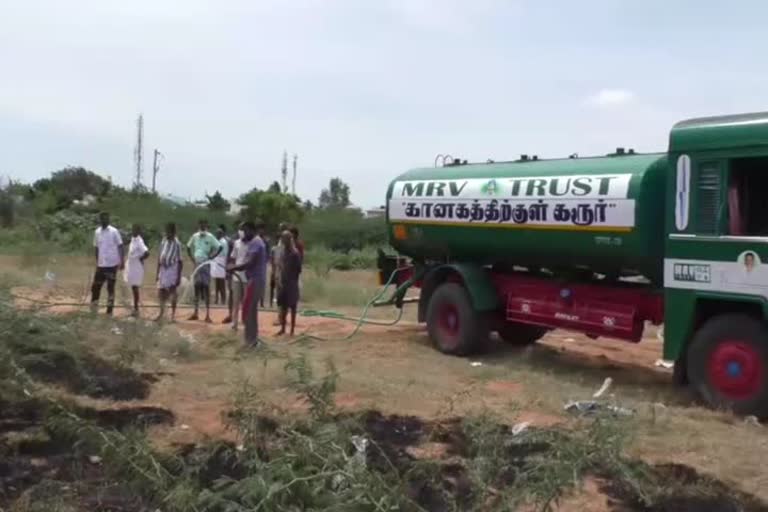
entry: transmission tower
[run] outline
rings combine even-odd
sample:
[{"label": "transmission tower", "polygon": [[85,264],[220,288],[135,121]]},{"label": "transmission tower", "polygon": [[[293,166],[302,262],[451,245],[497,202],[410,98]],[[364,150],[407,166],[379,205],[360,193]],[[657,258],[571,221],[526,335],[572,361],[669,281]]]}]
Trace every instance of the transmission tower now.
[{"label": "transmission tower", "polygon": [[152,188],[152,193],[155,194],[156,192],[156,181],[157,175],[159,171],[159,163],[161,159],[164,159],[164,155],[156,149],[154,149],[153,167]]},{"label": "transmission tower", "polygon": [[141,113],[137,120],[137,140],[134,153],[135,169],[135,175],[134,190],[140,190],[142,186],[143,164],[143,116]]},{"label": "transmission tower", "polygon": [[288,162],[288,158],[287,151],[284,150],[282,161],[281,171],[282,187],[283,192],[285,193],[288,191],[287,182]]},{"label": "transmission tower", "polygon": [[292,176],[291,193],[296,196],[296,182],[297,166],[298,154],[293,154]]}]

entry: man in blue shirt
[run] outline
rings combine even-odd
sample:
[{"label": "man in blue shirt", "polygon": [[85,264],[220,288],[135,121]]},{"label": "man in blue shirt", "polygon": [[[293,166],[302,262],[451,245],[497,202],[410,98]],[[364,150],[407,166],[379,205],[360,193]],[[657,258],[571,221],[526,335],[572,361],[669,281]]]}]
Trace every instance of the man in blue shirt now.
[{"label": "man in blue shirt", "polygon": [[208,221],[203,219],[199,221],[199,230],[190,239],[187,246],[189,256],[193,263],[196,269],[194,280],[195,298],[193,315],[188,320],[198,320],[199,301],[204,299],[206,311],[205,323],[211,323],[210,312],[210,281],[211,271],[210,264],[218,255],[222,250],[222,246],[216,238],[208,230]]},{"label": "man in blue shirt", "polygon": [[234,272],[244,270],[247,281],[245,296],[243,303],[243,318],[245,343],[247,347],[255,347],[259,345],[258,332],[258,307],[264,288],[266,280],[266,268],[267,254],[265,245],[262,239],[257,236],[258,228],[255,223],[250,221],[243,224],[244,235],[243,240],[247,247],[245,260],[241,265],[234,264],[229,266],[228,270]]}]

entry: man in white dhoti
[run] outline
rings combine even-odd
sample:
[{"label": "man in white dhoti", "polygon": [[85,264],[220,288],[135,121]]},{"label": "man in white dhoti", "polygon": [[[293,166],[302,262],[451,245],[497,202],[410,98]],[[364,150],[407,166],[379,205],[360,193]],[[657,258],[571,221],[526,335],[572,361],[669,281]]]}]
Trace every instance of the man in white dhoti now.
[{"label": "man in white dhoti", "polygon": [[131,288],[133,296],[133,309],[132,316],[139,317],[140,289],[143,283],[144,277],[144,262],[149,256],[149,251],[141,235],[141,227],[137,224],[132,225],[132,237],[129,245],[127,261],[124,273],[124,278],[126,282]]}]

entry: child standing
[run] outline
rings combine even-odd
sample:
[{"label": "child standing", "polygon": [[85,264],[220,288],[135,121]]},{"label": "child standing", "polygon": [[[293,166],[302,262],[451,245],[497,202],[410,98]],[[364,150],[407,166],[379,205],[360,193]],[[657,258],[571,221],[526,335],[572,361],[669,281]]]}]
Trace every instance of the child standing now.
[{"label": "child standing", "polygon": [[132,238],[129,246],[127,262],[124,274],[125,281],[131,287],[133,298],[133,309],[132,316],[138,318],[139,314],[140,291],[144,278],[144,262],[149,256],[149,251],[141,235],[141,227],[137,224],[132,225]]}]

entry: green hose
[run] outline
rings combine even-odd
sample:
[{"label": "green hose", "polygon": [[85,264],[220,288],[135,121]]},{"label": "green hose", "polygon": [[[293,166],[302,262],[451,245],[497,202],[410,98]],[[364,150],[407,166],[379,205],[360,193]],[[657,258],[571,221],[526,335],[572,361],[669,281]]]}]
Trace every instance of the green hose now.
[{"label": "green hose", "polygon": [[[356,335],[364,325],[392,326],[398,323],[402,318],[403,314],[403,310],[402,306],[398,308],[399,312],[395,319],[387,321],[371,320],[367,319],[368,313],[370,309],[385,293],[387,289],[393,282],[397,274],[401,269],[396,269],[392,273],[387,281],[379,291],[365,305],[361,315],[359,317],[349,316],[339,312],[328,310],[324,310],[308,309],[299,311],[298,314],[303,317],[316,317],[329,318],[346,321],[352,321],[356,322],[355,326],[350,333],[340,338],[324,338],[320,336],[305,333],[290,341],[296,342],[308,339],[323,341],[345,341],[350,339]],[[11,294],[12,298],[28,301],[36,304],[42,307],[65,306],[90,306],[86,303],[49,302]],[[260,311],[274,312],[278,312],[277,308],[260,308]]]},{"label": "green hose", "polygon": [[393,282],[397,274],[401,269],[396,269],[392,273],[387,281],[383,286],[380,291],[375,294],[373,298],[368,301],[359,317],[350,317],[334,311],[316,310],[304,310],[300,312],[301,316],[310,317],[315,316],[350,321],[355,321],[356,325],[350,333],[340,338],[326,338],[306,333],[291,341],[296,342],[307,339],[322,341],[345,341],[354,337],[365,324],[371,325],[390,326],[397,324],[402,318],[403,314],[403,309],[401,306],[397,316],[394,320],[388,321],[367,320],[366,318],[370,309],[385,293],[387,289]]}]

